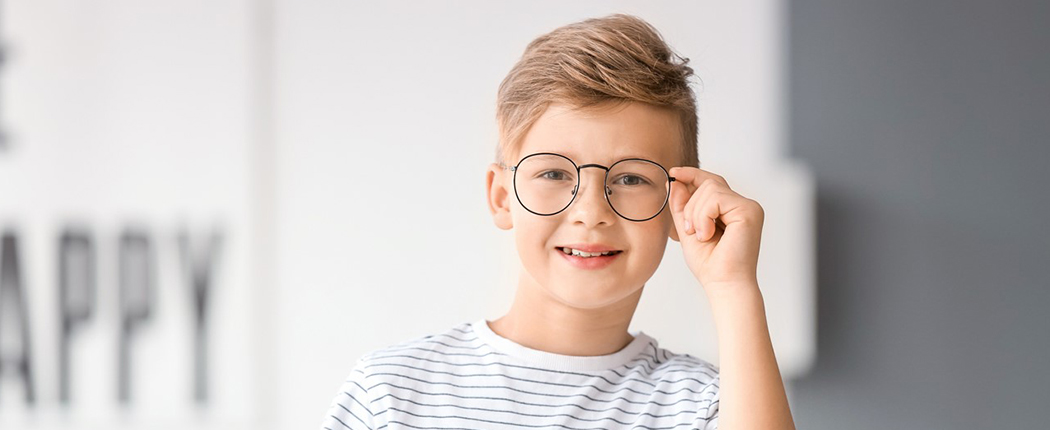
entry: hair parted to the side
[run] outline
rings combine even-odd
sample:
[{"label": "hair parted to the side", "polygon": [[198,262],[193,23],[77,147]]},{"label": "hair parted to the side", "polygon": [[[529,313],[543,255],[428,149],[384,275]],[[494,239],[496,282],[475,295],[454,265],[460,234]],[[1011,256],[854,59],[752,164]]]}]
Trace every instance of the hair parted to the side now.
[{"label": "hair parted to the side", "polygon": [[637,17],[624,14],[615,14],[604,17],[588,19],[560,27],[531,41],[522,56],[501,83],[497,98],[496,118],[500,134],[496,152],[496,162],[514,162],[503,159],[518,147],[530,127],[552,103],[563,103],[578,109],[585,109],[612,103],[641,102],[670,109],[679,115],[682,140],[681,160],[684,166],[699,167],[697,144],[697,120],[695,96],[688,82],[694,71],[687,64],[689,60],[676,54],[652,25]]}]

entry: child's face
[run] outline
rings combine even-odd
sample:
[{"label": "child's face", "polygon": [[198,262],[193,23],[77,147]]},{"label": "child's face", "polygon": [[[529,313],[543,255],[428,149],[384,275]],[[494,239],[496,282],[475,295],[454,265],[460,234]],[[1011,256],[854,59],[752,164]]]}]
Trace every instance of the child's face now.
[{"label": "child's face", "polygon": [[[538,287],[560,302],[575,308],[594,309],[614,304],[637,292],[656,270],[662,259],[668,237],[678,240],[670,211],[667,206],[653,218],[639,223],[618,216],[604,197],[605,170],[600,168],[583,168],[579,170],[579,189],[571,205],[553,216],[542,216],[527,211],[515,196],[513,172],[492,164],[488,174],[489,205],[498,228],[515,230],[516,246],[524,268]],[[625,158],[640,158],[653,161],[667,169],[679,165],[681,139],[675,113],[642,103],[630,103],[621,107],[581,111],[573,110],[564,105],[551,105],[529,130],[516,154],[510,154],[504,162],[511,167],[530,154],[548,152],[564,155],[580,166],[593,163],[608,167]],[[606,245],[622,252],[600,268],[585,268],[577,265],[560,248],[574,244]]]}]

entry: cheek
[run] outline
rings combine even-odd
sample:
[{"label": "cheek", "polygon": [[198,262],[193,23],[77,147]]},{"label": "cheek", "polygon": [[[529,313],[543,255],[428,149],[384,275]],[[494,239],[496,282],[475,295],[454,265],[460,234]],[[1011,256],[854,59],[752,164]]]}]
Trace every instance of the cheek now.
[{"label": "cheek", "polygon": [[650,221],[658,221],[637,232],[632,239],[632,243],[636,252],[634,263],[639,270],[648,271],[655,271],[655,268],[661,263],[669,239],[666,221],[661,216]]},{"label": "cheek", "polygon": [[546,220],[531,214],[526,214],[531,216],[531,218],[519,218],[515,220],[515,238],[518,250],[523,259],[528,259],[545,258],[548,250],[552,246],[550,239],[556,226]]},{"label": "cheek", "polygon": [[553,264],[552,257],[558,257],[551,253],[549,248],[553,246],[550,242],[554,229],[548,221],[528,213],[533,219],[516,220],[515,229],[514,227],[516,247],[520,263],[529,276],[541,285],[549,285],[550,279],[550,273]]}]

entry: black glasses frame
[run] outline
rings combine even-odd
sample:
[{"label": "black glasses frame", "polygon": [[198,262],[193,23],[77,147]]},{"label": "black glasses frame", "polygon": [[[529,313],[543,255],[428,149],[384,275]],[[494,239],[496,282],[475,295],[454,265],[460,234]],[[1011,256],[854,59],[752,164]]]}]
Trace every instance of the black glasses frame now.
[{"label": "black glasses frame", "polygon": [[[570,206],[575,200],[582,176],[580,172],[582,168],[593,167],[604,169],[605,173],[603,180],[603,185],[605,189],[604,196],[611,209],[619,216],[629,221],[638,222],[642,222],[647,221],[660,215],[666,207],[669,199],[670,189],[670,183],[676,181],[662,165],[651,160],[639,158],[628,158],[620,160],[608,167],[599,164],[589,163],[591,164],[578,165],[571,159],[565,155],[548,152],[540,152],[531,154],[523,158],[514,166],[508,166],[501,161],[498,165],[505,170],[510,170],[514,173],[512,181],[516,197],[522,207],[531,213],[541,216],[551,216],[559,214]],[[577,173],[576,176],[577,182],[572,191],[573,197],[564,207],[557,211],[549,214],[538,213],[530,209],[522,202],[518,193],[516,179],[517,171],[522,162],[531,157],[540,155],[551,155],[563,158],[570,162],[575,168]],[[609,197],[612,191],[607,185],[609,171],[619,163],[633,160],[648,162],[660,167],[668,178],[667,187],[668,192],[666,193],[664,201],[659,211],[651,217],[643,219],[632,219],[625,216],[616,210]]]}]

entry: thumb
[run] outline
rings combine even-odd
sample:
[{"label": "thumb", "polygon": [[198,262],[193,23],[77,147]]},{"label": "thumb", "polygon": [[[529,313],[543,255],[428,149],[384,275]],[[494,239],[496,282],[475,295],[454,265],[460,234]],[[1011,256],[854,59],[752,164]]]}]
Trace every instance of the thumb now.
[{"label": "thumb", "polygon": [[669,201],[669,208],[671,211],[673,220],[680,237],[684,237],[686,229],[685,224],[686,220],[683,213],[685,205],[688,203],[690,196],[685,185],[679,182],[672,182],[671,187]]}]

